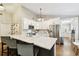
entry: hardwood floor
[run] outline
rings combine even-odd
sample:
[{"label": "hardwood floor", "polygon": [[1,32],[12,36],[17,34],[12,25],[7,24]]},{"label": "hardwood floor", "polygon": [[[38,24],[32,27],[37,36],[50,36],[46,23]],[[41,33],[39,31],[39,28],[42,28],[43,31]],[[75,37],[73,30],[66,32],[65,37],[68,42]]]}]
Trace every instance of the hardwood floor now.
[{"label": "hardwood floor", "polygon": [[74,53],[73,49],[72,51],[71,40],[68,38],[64,38],[64,45],[57,45],[56,50],[56,55],[59,56],[75,56]]}]

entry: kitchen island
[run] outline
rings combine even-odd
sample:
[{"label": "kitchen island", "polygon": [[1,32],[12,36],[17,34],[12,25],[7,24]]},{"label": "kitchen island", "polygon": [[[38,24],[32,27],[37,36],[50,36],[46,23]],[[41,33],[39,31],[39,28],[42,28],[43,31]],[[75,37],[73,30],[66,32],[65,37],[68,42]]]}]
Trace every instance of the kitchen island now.
[{"label": "kitchen island", "polygon": [[[32,48],[29,48],[33,50],[33,54],[31,55],[33,55],[36,56],[34,55],[43,56],[52,56],[56,55],[56,44],[55,46],[57,39],[58,38],[45,37],[39,37],[35,36],[31,37],[28,37],[24,35],[7,35],[9,36],[4,35],[5,37],[9,37],[8,36],[12,39],[17,40],[15,41],[25,42],[26,45],[30,45],[28,46],[32,45]],[[37,51],[34,50],[38,49],[37,50]],[[25,53],[27,53],[26,50]],[[27,44],[27,43],[28,43],[29,44]],[[24,47],[23,46],[23,48],[24,48]],[[21,49],[22,49],[22,48],[21,47]],[[38,53],[37,52],[38,50]],[[26,54],[26,56],[27,56],[27,55]],[[37,54],[36,54],[36,53],[37,53]]]}]

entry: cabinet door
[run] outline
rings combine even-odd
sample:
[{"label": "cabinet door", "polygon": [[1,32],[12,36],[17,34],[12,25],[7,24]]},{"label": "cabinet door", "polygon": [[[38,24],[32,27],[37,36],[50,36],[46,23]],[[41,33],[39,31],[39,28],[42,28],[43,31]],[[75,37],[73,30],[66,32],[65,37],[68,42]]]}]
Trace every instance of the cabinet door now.
[{"label": "cabinet door", "polygon": [[33,54],[33,45],[21,44],[17,44],[17,46],[18,54],[22,56],[33,56],[34,52]]},{"label": "cabinet door", "polygon": [[0,34],[2,35],[6,35],[10,34],[10,24],[1,24],[0,27]]}]

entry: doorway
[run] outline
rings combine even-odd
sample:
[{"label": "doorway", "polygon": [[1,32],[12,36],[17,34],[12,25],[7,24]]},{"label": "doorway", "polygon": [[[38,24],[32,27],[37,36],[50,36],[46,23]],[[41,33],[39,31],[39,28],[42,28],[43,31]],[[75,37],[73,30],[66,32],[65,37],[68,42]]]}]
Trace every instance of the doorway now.
[{"label": "doorway", "polygon": [[[59,41],[63,41],[63,45],[57,45],[57,56],[74,56],[74,52],[73,53],[72,46],[71,46],[71,31],[72,31],[72,28],[71,28],[71,22],[66,22],[66,23],[63,23],[60,25],[60,31],[59,32],[60,32],[60,36],[62,40]],[[65,21],[64,21],[65,22]]]}]

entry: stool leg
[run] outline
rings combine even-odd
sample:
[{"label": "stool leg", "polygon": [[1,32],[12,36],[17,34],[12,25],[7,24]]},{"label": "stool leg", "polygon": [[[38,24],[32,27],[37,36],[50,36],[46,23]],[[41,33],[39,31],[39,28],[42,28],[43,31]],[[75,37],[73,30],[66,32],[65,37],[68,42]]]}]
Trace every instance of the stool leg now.
[{"label": "stool leg", "polygon": [[3,57],[3,43],[1,43],[1,54]]},{"label": "stool leg", "polygon": [[78,50],[78,57],[79,55],[79,48]]},{"label": "stool leg", "polygon": [[78,48],[76,51],[76,55],[78,55]]},{"label": "stool leg", "polygon": [[9,56],[9,47],[7,47],[7,56]]},{"label": "stool leg", "polygon": [[15,53],[16,57],[18,55],[17,52],[17,48]]}]

